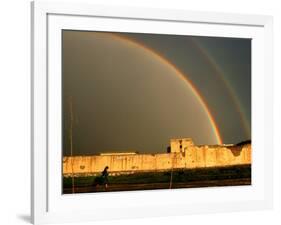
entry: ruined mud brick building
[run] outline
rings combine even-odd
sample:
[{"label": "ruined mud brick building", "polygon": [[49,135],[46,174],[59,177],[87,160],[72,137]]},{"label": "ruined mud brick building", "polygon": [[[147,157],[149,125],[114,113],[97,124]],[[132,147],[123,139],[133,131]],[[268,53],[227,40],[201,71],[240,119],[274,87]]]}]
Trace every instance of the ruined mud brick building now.
[{"label": "ruined mud brick building", "polygon": [[63,176],[69,176],[73,173],[76,176],[82,175],[99,174],[103,170],[105,166],[109,166],[109,172],[114,175],[138,172],[161,171],[176,169],[202,168],[211,167],[218,167],[238,165],[244,165],[251,164],[251,143],[247,142],[235,145],[194,145],[192,139],[188,138],[183,138],[179,139],[170,139],[170,145],[167,150],[167,153],[151,154],[139,154],[135,152],[111,153],[104,153],[99,155],[85,156],[69,156],[63,157]]}]

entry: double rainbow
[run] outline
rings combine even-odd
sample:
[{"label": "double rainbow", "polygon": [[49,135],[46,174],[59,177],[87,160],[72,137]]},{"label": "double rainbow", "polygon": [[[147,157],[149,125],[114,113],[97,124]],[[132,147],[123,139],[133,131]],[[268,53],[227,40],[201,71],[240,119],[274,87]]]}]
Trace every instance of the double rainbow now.
[{"label": "double rainbow", "polygon": [[162,63],[167,65],[188,85],[196,97],[198,101],[204,110],[211,125],[217,142],[218,144],[222,144],[223,142],[217,125],[214,118],[209,109],[207,104],[202,97],[197,89],[192,82],[188,79],[186,75],[172,63],[159,53],[153,49],[151,49],[144,45],[136,41],[123,36],[119,35],[115,33],[106,33],[107,35],[111,35],[112,38],[114,38],[125,41],[127,44],[132,46],[133,47],[137,48],[141,48],[144,50],[153,57],[158,60]]}]

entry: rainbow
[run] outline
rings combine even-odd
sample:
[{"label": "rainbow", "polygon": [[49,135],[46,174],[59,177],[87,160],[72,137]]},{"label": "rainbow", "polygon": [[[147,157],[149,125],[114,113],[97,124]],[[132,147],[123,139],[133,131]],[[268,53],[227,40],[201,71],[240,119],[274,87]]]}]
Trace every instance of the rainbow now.
[{"label": "rainbow", "polygon": [[228,81],[226,80],[222,70],[214,59],[209,55],[208,51],[201,46],[194,38],[191,38],[191,39],[194,44],[194,45],[207,61],[211,67],[215,70],[220,79],[227,88],[229,95],[234,103],[236,109],[241,119],[242,125],[244,129],[247,136],[250,136],[251,133],[249,124],[245,116],[245,111],[244,113],[243,108],[239,100],[237,95],[236,95],[234,90]]},{"label": "rainbow", "polygon": [[222,144],[223,142],[217,125],[214,118],[209,109],[207,104],[193,83],[189,80],[185,74],[172,63],[159,53],[153,49],[151,49],[144,45],[136,41],[120,35],[115,33],[106,33],[104,34],[109,35],[113,38],[121,40],[126,41],[126,43],[130,44],[135,47],[140,48],[141,48],[164,64],[168,65],[171,69],[173,69],[178,76],[189,86],[196,97],[198,101],[203,108],[208,118],[211,125],[216,138],[216,140],[218,144]]}]

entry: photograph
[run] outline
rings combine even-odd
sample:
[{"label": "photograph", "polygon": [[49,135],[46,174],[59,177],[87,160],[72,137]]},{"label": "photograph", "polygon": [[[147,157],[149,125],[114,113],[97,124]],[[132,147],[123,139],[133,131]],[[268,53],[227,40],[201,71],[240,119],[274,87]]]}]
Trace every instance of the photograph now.
[{"label": "photograph", "polygon": [[242,38],[151,33],[140,33],[76,30],[63,29],[62,34],[61,76],[62,82],[62,136],[61,157],[62,194],[131,191],[189,188],[200,188],[251,185],[252,146],[251,141],[251,94],[252,42],[251,38]]}]

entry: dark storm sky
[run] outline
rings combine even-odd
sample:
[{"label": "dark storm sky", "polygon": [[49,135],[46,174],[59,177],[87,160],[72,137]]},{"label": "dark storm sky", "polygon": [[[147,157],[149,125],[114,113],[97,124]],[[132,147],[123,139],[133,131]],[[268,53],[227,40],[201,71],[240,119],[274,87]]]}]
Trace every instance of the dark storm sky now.
[{"label": "dark storm sky", "polygon": [[218,143],[206,113],[196,96],[186,82],[179,78],[178,74],[169,64],[173,65],[184,76],[192,82],[206,104],[216,124],[223,143],[237,143],[251,138],[251,39],[242,39],[169,35],[120,33],[116,34],[97,32],[63,31],[63,155],[70,155],[70,100],[72,103],[73,119],[73,151],[75,155],[88,155],[102,152],[125,151],[152,152],[165,152],[171,137],[191,137],[196,144],[214,144]]}]

